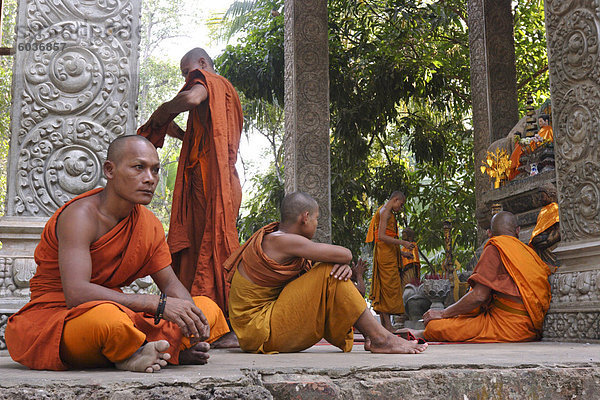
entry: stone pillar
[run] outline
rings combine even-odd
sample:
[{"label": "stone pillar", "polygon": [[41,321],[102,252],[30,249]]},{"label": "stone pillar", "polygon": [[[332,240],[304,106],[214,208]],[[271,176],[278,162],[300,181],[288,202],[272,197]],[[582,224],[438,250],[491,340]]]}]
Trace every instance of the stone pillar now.
[{"label": "stone pillar", "polygon": [[556,164],[560,218],[561,244],[555,251],[562,265],[551,278],[552,302],[544,326],[544,338],[552,340],[600,341],[600,119],[600,88],[599,35],[600,16],[596,0],[546,0],[545,8]]},{"label": "stone pillar", "polygon": [[471,89],[473,106],[474,150],[475,156],[475,181],[477,197],[476,202],[477,210],[484,206],[481,194],[491,189],[488,177],[480,172],[479,168],[489,146],[496,140],[506,137],[518,120],[518,108],[513,27],[513,19],[510,0],[468,0],[468,9]]},{"label": "stone pillar", "polygon": [[285,36],[284,40],[285,58],[285,132],[284,143],[285,189],[286,193],[298,190],[311,194],[317,201],[320,207],[319,224],[315,239],[321,242],[331,242],[330,150],[329,119],[328,37],[327,0],[285,0]]},{"label": "stone pillar", "polygon": [[21,0],[18,7],[13,82],[13,95],[8,185],[6,200],[6,215],[0,219],[0,337],[0,350],[5,349],[4,332],[7,317],[21,307],[29,298],[29,280],[36,270],[33,253],[46,219],[68,200],[79,194],[103,184],[102,167],[108,145],[118,135],[135,133],[135,108],[138,84],[137,66],[139,38],[140,0],[116,0],[107,2],[59,0]]}]

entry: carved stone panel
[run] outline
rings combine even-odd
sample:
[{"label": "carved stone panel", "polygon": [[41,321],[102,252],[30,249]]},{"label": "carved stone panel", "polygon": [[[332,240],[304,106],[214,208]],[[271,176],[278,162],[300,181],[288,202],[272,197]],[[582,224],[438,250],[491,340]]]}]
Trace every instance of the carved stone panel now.
[{"label": "carved stone panel", "polygon": [[97,1],[79,0],[24,0],[19,3],[15,46],[16,50],[13,79],[13,99],[7,206],[7,215],[28,216],[49,216],[67,201],[77,195],[102,184],[101,167],[108,145],[112,139],[125,133],[135,133],[135,106],[138,85],[137,70],[140,2],[131,0]]},{"label": "carved stone panel", "polygon": [[298,190],[306,192],[313,196],[320,205],[319,227],[314,239],[327,242],[331,240],[331,219],[329,121],[328,41],[327,12],[327,0],[285,0],[285,112],[286,116],[284,144],[285,150],[285,189],[287,193]]}]

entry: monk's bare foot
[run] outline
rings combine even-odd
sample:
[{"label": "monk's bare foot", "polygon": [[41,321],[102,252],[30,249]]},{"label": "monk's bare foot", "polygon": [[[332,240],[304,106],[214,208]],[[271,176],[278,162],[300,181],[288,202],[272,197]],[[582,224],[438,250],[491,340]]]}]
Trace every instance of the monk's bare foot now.
[{"label": "monk's bare foot", "polygon": [[373,338],[370,343],[369,350],[374,353],[388,353],[415,354],[423,352],[428,347],[428,343],[419,344],[415,341],[409,341],[391,334],[380,337],[377,339]]},{"label": "monk's bare foot", "polygon": [[238,339],[234,332],[230,331],[218,339],[214,342],[210,344],[210,348],[216,349],[229,348],[240,348],[239,344]]},{"label": "monk's bare foot", "polygon": [[160,341],[149,342],[141,347],[131,356],[127,359],[121,362],[115,363],[116,368],[129,371],[138,372],[145,372],[150,373],[158,371],[167,365],[167,362],[170,358],[170,354],[164,352],[171,346],[167,340],[158,340]]},{"label": "monk's bare foot", "polygon": [[403,337],[407,337],[410,335],[409,334],[418,339],[419,338],[425,339],[424,336],[424,330],[419,330],[407,328],[401,328],[403,329],[399,329],[396,333],[400,334],[402,338]]},{"label": "monk's bare foot", "polygon": [[210,356],[209,356],[208,352],[210,348],[209,344],[205,342],[198,342],[188,349],[181,351],[179,355],[179,365],[203,365],[207,363]]},{"label": "monk's bare foot", "polygon": [[368,337],[366,338],[365,339],[364,346],[364,350],[367,351],[371,351],[371,341]]}]

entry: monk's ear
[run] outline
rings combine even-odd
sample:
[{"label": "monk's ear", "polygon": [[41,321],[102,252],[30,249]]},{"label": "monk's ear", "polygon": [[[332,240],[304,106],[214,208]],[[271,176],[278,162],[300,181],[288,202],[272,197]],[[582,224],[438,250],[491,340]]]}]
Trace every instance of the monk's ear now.
[{"label": "monk's ear", "polygon": [[106,178],[110,180],[114,177],[115,171],[116,166],[115,166],[114,162],[110,161],[111,160],[106,160],[103,165],[103,171]]},{"label": "monk's ear", "polygon": [[300,223],[302,224],[306,224],[308,221],[309,213],[310,212],[306,211],[301,214],[300,215]]}]

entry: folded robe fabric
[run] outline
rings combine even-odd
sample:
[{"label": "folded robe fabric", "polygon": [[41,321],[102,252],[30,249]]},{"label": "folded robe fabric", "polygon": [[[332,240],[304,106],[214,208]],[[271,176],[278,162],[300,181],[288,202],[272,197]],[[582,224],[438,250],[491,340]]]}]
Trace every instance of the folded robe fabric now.
[{"label": "folded robe fabric", "polygon": [[[229,285],[225,278],[222,264],[239,245],[236,223],[242,196],[241,186],[235,166],[243,122],[243,116],[238,94],[227,79],[205,70],[196,70],[189,73],[187,81],[181,91],[188,90],[196,84],[204,85],[208,93],[208,99],[190,112],[181,150],[173,196],[168,242],[173,258],[173,267],[182,282],[193,296],[204,295],[213,299],[226,313]],[[147,124],[138,129],[138,134],[147,137],[156,147],[161,147],[169,124],[154,130]]]},{"label": "folded robe fabric", "polygon": [[[153,316],[135,312],[117,303],[106,301],[93,301],[68,309],[64,297],[58,262],[58,241],[56,233],[57,220],[63,209],[73,202],[99,192],[104,189],[95,189],[79,196],[64,205],[47,222],[34,255],[38,267],[35,276],[30,280],[31,300],[18,312],[10,317],[6,327],[5,336],[9,353],[14,360],[32,369],[64,370],[68,368],[60,358],[59,351],[62,332],[65,321],[78,317],[95,306],[104,303],[112,303],[128,315],[139,330],[145,333],[148,341],[166,339],[172,344],[169,350],[176,364],[182,335],[178,325],[162,320],[158,325],[154,325]],[[90,251],[92,263],[91,282],[117,291],[137,279],[154,273],[170,265],[171,259],[160,221],[147,209],[141,205],[136,205],[128,217],[122,220],[113,228],[90,246]]]},{"label": "folded robe fabric", "polygon": [[[409,282],[403,282],[399,269],[401,266],[401,259],[400,246],[386,243],[378,239],[378,229],[380,221],[380,207],[376,212],[372,218],[366,238],[366,242],[375,241],[373,255],[373,271],[371,291],[369,297],[372,302],[373,309],[378,312],[382,312],[390,314],[404,314],[404,306],[402,297],[404,285]],[[391,213],[386,228],[386,235],[395,238],[399,238],[396,217]]]},{"label": "folded robe fabric", "polygon": [[[432,341],[498,342],[515,342],[536,340],[541,338],[543,321],[549,306],[551,297],[548,279],[550,272],[548,267],[531,248],[515,237],[502,235],[491,237],[473,273],[480,276],[468,281],[472,284],[484,284],[497,292],[513,295],[517,294],[509,282],[494,282],[490,273],[480,270],[484,268],[491,268],[492,264],[485,260],[493,253],[486,251],[488,246],[494,246],[499,253],[501,262],[516,288],[524,304],[517,303],[508,299],[495,296],[489,306],[483,307],[469,314],[451,318],[430,321],[427,325],[424,334],[426,339]],[[497,278],[502,281],[506,279],[501,273]]]}]

